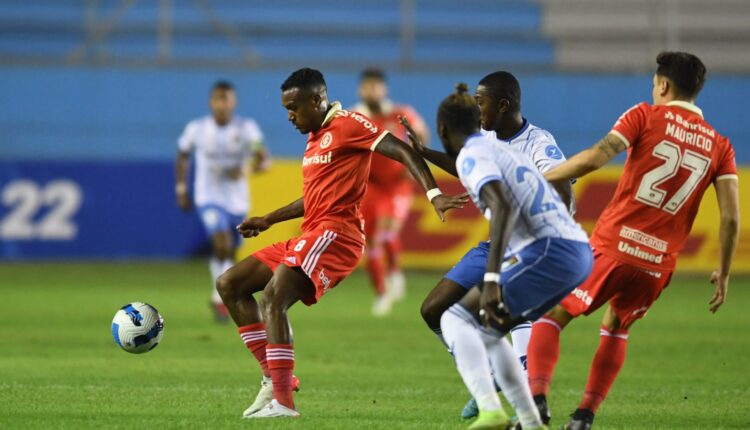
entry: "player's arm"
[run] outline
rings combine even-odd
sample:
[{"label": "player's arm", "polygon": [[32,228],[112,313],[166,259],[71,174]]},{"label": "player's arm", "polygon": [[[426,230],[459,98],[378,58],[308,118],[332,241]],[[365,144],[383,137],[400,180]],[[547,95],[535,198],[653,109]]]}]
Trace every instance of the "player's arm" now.
[{"label": "player's arm", "polygon": [[266,148],[262,143],[258,143],[255,147],[251,161],[251,171],[254,173],[262,172],[266,171],[270,168],[271,160],[270,154]]},{"label": "player's arm", "polygon": [[739,205],[738,181],[735,176],[716,180],[715,186],[720,215],[719,237],[720,243],[720,268],[712,273],[710,280],[715,286],[715,292],[709,303],[711,312],[715,313],[726,300],[730,270],[739,236],[739,226],[740,220]]},{"label": "player's arm", "polygon": [[386,133],[376,145],[374,151],[394,160],[399,162],[407,167],[411,174],[427,193],[427,195],[441,220],[445,220],[444,212],[450,209],[457,208],[463,208],[464,204],[469,201],[466,194],[454,196],[448,196],[441,193],[433,176],[424,160],[413,148],[390,133]]},{"label": "player's arm", "polygon": [[626,143],[619,137],[613,133],[609,133],[594,145],[587,149],[580,152],[572,157],[544,174],[545,178],[553,184],[558,181],[579,178],[591,172],[600,168],[606,164],[621,152],[627,149]]},{"label": "player's arm", "polygon": [[304,216],[304,205],[302,197],[292,203],[273,211],[261,217],[251,217],[244,220],[241,224],[236,227],[238,231],[243,237],[248,238],[254,237],[258,235],[262,232],[270,228],[274,224]]},{"label": "player's arm", "polygon": [[402,116],[399,119],[400,123],[406,128],[408,137],[415,151],[421,156],[444,171],[455,177],[458,177],[458,173],[456,169],[455,161],[448,154],[428,148],[424,136],[425,133],[415,130],[406,117]]},{"label": "player's arm", "polygon": [[500,272],[503,256],[507,248],[512,226],[509,225],[511,209],[509,204],[502,193],[500,181],[494,180],[485,184],[480,191],[480,198],[491,214],[490,225],[490,247],[480,302],[480,313],[484,324],[500,328],[510,322],[507,313],[501,310],[502,298],[500,284]]},{"label": "player's arm", "polygon": [[550,181],[550,183],[557,192],[563,202],[567,208],[571,208],[571,203],[573,196],[572,185],[570,179],[561,179],[563,180]]},{"label": "player's arm", "polygon": [[191,205],[188,190],[187,180],[190,161],[190,152],[179,151],[178,152],[175,164],[175,193],[178,207],[182,210],[185,211],[189,210]]}]

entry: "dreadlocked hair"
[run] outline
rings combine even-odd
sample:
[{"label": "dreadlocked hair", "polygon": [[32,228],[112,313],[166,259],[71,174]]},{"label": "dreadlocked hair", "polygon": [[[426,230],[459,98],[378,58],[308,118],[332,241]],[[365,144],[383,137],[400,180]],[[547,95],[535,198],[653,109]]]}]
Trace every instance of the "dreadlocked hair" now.
[{"label": "dreadlocked hair", "polygon": [[480,126],[480,112],[473,96],[468,91],[468,85],[465,83],[458,83],[455,87],[455,91],[443,100],[439,106],[437,119],[438,123],[442,123],[450,130],[470,134],[475,132]]}]

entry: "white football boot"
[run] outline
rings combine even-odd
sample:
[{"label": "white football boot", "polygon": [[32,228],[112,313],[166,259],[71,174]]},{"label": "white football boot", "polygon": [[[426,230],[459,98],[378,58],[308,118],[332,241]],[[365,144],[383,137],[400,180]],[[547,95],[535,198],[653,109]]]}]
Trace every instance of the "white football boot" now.
[{"label": "white football boot", "polygon": [[265,407],[270,404],[273,399],[273,386],[271,381],[263,380],[261,384],[260,389],[258,393],[254,402],[243,413],[243,417],[247,418],[259,411]]},{"label": "white football boot", "polygon": [[289,408],[279,403],[276,399],[272,399],[270,403],[255,413],[249,416],[244,417],[251,419],[262,418],[285,418],[283,417],[296,418],[301,415],[296,410]]},{"label": "white football boot", "polygon": [[379,317],[383,317],[390,314],[393,301],[389,294],[386,293],[376,297],[373,303],[372,312],[373,316]]}]

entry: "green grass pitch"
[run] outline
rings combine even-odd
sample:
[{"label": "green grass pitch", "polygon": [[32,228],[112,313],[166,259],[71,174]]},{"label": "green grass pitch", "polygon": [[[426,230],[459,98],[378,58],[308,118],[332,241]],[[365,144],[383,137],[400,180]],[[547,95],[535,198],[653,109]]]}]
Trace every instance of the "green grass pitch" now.
[{"label": "green grass pitch", "polygon": [[[259,368],[238,337],[234,327],[215,325],[208,310],[208,271],[203,262],[0,265],[0,429],[94,428],[305,429],[464,429],[458,414],[468,395],[453,366],[451,358],[422,323],[418,309],[422,299],[439,278],[441,273],[410,273],[408,300],[397,305],[391,318],[375,319],[369,315],[372,296],[361,272],[352,276],[314,307],[297,306],[290,312],[296,338],[297,374],[302,380],[302,391],[295,397],[302,416],[299,420],[254,422],[240,419],[240,414],[255,396],[259,378]],[[625,368],[595,420],[597,429],[750,428],[750,281],[734,279],[727,304],[713,317],[706,308],[713,288],[702,279],[676,279],[645,320],[633,327]],[[561,358],[551,392],[554,428],[558,428],[578,402],[598,338],[599,314],[573,323],[563,334]],[[144,355],[130,355],[118,349],[111,338],[110,321],[118,307],[138,299],[155,305],[165,317],[165,333],[161,346]]]}]

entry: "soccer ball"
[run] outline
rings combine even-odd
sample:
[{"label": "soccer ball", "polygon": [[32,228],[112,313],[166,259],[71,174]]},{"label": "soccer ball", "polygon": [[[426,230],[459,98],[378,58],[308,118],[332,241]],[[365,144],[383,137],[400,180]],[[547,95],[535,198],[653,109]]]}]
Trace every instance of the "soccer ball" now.
[{"label": "soccer ball", "polygon": [[150,351],[156,347],[162,339],[163,333],[163,318],[153,306],[142,302],[133,302],[122,307],[115,315],[112,322],[112,335],[116,344],[124,350],[128,352],[138,354]]}]

